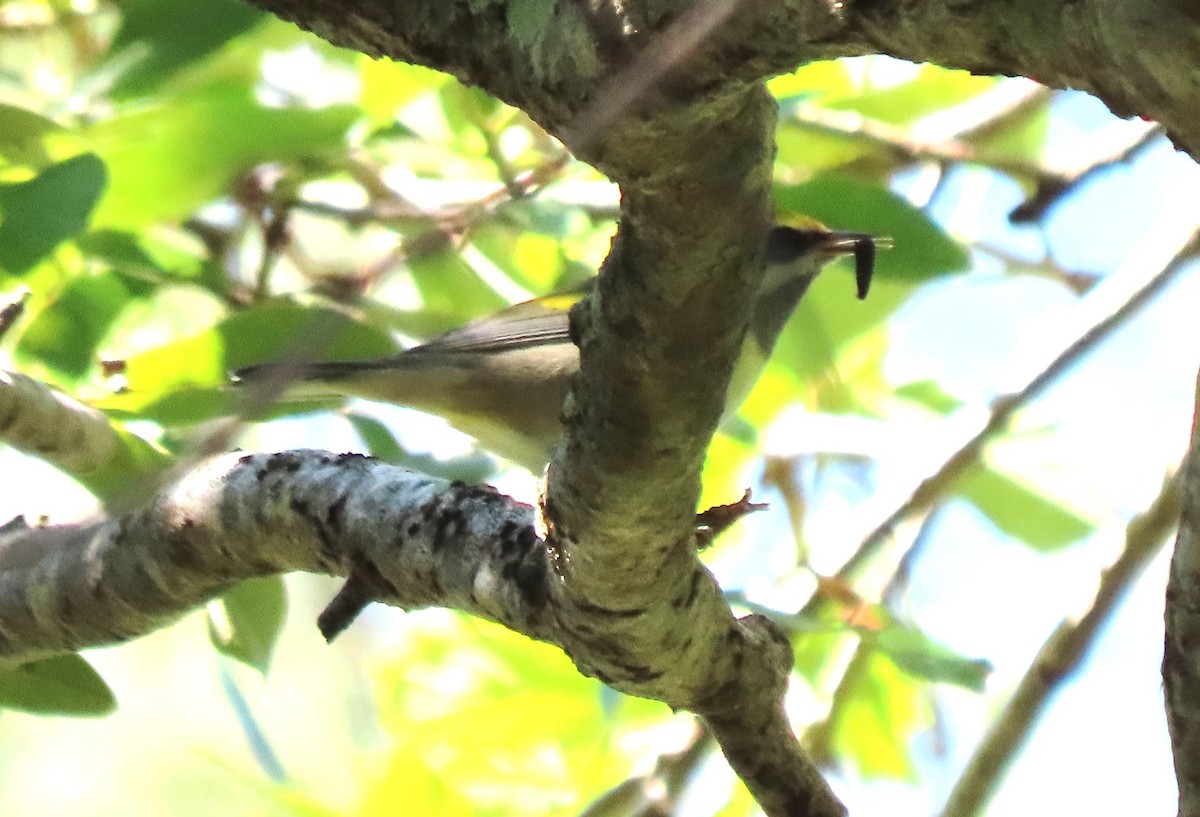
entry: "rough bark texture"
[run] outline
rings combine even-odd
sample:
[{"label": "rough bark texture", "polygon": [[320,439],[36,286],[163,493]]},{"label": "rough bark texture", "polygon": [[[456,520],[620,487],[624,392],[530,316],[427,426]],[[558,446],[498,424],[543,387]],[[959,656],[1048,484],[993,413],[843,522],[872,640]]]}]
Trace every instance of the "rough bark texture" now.
[{"label": "rough bark texture", "polygon": [[501,623],[534,638],[553,640],[554,625],[548,620],[545,560],[532,528],[534,511],[487,488],[451,483],[357,455],[334,455],[315,450],[263,455],[224,454],[195,469],[140,510],[90,525],[30,528],[12,523],[0,530],[0,666],[95,645],[119,642],[153,631],[246,578],[298,570],[346,576],[350,594],[411,609],[435,605],[458,608]]},{"label": "rough bark texture", "polygon": [[[664,94],[678,100],[737,82],[754,82],[816,58],[879,53],[987,73],[1029,76],[1053,87],[1082,89],[1096,94],[1121,116],[1135,114],[1163,122],[1179,146],[1195,156],[1200,149],[1200,68],[1200,7],[1191,0],[1081,0],[1048,4],[1035,0],[850,0],[836,4],[826,0],[729,0],[737,7],[721,30],[716,43],[673,75]],[[577,0],[556,3],[547,19],[518,11],[534,4],[457,0],[411,0],[402,4],[380,0],[252,0],[255,4],[343,46],[444,70],[526,110],[554,132],[594,98],[605,77],[615,72],[667,24],[696,4],[683,0]]]},{"label": "rough bark texture", "polygon": [[0,371],[0,439],[18,449],[43,459],[69,473],[78,474],[97,470],[109,463],[120,444],[117,432],[102,413],[47,389],[37,381],[18,373]]},{"label": "rough bark texture", "polygon": [[1185,465],[1179,530],[1168,579],[1166,614],[1166,636],[1163,667],[1168,726],[1172,740],[1179,791],[1179,816],[1186,817],[1200,816],[1200,379],[1197,388],[1197,414],[1193,422],[1191,444]]}]

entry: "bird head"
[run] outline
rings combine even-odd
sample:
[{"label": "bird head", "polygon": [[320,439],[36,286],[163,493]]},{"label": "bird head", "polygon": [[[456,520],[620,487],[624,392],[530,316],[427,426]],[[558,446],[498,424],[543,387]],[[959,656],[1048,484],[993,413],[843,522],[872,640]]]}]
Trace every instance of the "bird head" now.
[{"label": "bird head", "polygon": [[769,232],[764,255],[766,265],[750,327],[762,348],[769,352],[791,313],[813,280],[823,267],[840,256],[854,255],[858,298],[865,299],[873,276],[876,249],[891,247],[891,239],[863,233],[830,230],[813,220],[804,220],[793,225],[778,225]]}]

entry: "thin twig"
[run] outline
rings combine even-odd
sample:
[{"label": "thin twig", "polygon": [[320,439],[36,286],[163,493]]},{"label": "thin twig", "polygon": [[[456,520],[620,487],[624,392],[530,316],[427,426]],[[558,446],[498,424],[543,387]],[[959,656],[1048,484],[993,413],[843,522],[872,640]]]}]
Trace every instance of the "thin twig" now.
[{"label": "thin twig", "polygon": [[[1104,308],[1100,317],[1084,330],[1018,392],[996,399],[987,422],[954,452],[935,473],[922,481],[905,501],[889,514],[868,536],[837,573],[837,579],[851,581],[892,537],[894,531],[906,520],[923,514],[950,491],[959,476],[979,460],[986,443],[1005,430],[1016,412],[1037,397],[1051,384],[1122,325],[1153,297],[1164,289],[1180,272],[1197,251],[1197,235],[1193,224],[1185,240],[1178,242],[1172,256],[1160,270],[1131,293],[1116,293],[1123,296],[1114,307],[1109,303],[1112,292],[1098,286],[1094,296]],[[1118,289],[1122,281],[1110,280],[1105,282]],[[1131,270],[1130,278],[1140,275],[1141,270]]]},{"label": "thin twig", "polygon": [[[889,149],[913,160],[930,160],[942,163],[971,163],[984,165],[1009,174],[1029,178],[1038,182],[1037,192],[1013,211],[1010,217],[1018,223],[1037,220],[1069,191],[1111,166],[1127,162],[1163,132],[1162,125],[1147,121],[1122,122],[1099,137],[1092,137],[1089,149],[1064,152],[1064,159],[1058,163],[1041,163],[994,153],[969,141],[965,136],[985,129],[990,123],[986,122],[956,135],[949,134],[933,138],[917,136],[912,128],[877,120],[852,111],[835,110],[803,102],[793,108],[792,114],[797,121],[810,128],[833,134],[864,140]],[[1008,110],[996,119],[1012,114]]]},{"label": "thin twig", "polygon": [[578,156],[594,138],[626,114],[654,88],[669,72],[699,49],[705,42],[737,9],[742,0],[703,0],[692,6],[655,39],[652,47],[644,48],[596,94],[591,105],[584,109],[561,133],[562,141]]},{"label": "thin twig", "polygon": [[679,799],[687,782],[703,760],[717,748],[712,736],[698,724],[686,746],[678,752],[659,755],[651,772],[632,776],[598,797],[581,813],[579,817],[658,817],[674,814]]},{"label": "thin twig", "polygon": [[0,341],[24,312],[25,307],[32,293],[27,287],[22,286],[13,294],[8,297],[7,301],[0,308]]},{"label": "thin twig", "polygon": [[1030,735],[1051,697],[1069,676],[1080,667],[1100,632],[1130,588],[1161,549],[1178,523],[1182,496],[1181,471],[1176,471],[1164,484],[1160,493],[1147,509],[1129,522],[1125,532],[1125,544],[1118,558],[1102,575],[1094,600],[1085,613],[1075,621],[1065,620],[1046,641],[1004,708],[994,719],[992,727],[975,751],[951,793],[939,817],[970,817],[979,813],[987,803]]},{"label": "thin twig", "polygon": [[[1091,609],[1076,625],[1064,624],[1044,647],[1015,694],[957,786],[951,800],[944,817],[962,817],[975,811],[956,809],[979,806],[988,797],[1028,733],[1058,681],[1080,662],[1119,598],[1161,546],[1163,538],[1178,518],[1179,486],[1177,475],[1169,480],[1151,507],[1128,524],[1126,550],[1105,576]],[[1160,270],[1137,288],[1127,286],[1117,299],[1105,292],[1097,293],[1101,314],[1018,392],[995,401],[988,422],[953,454],[934,475],[921,482],[917,489],[876,528],[836,575],[835,580],[848,584],[891,538],[899,525],[929,513],[951,489],[957,478],[979,459],[987,442],[1005,430],[1014,413],[1033,399],[1162,290],[1197,252],[1198,236],[1193,225],[1183,240],[1162,241],[1164,251],[1175,249],[1169,260],[1150,259],[1146,267]],[[818,593],[799,615],[812,615],[827,600]],[[847,674],[835,692],[830,718],[837,707],[837,697],[849,678]],[[1137,268],[1128,277],[1145,276]],[[811,739],[820,738],[820,725]]]}]

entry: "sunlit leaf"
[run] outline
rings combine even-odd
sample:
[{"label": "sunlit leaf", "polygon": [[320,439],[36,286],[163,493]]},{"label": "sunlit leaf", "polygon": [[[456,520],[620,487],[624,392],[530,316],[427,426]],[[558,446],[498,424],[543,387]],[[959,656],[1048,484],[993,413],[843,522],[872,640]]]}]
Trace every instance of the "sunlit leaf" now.
[{"label": "sunlit leaf", "polygon": [[65,129],[54,121],[35,112],[16,106],[0,103],[0,158],[13,165],[43,166],[50,161],[51,155],[45,142],[47,136],[64,133]]},{"label": "sunlit leaf", "polygon": [[[200,262],[195,256],[186,256],[179,251],[163,253],[162,242],[155,242],[153,236],[113,230],[96,230],[81,236],[75,241],[80,250],[90,258],[104,263],[124,273],[152,280],[175,277],[192,280],[200,274]],[[164,260],[164,254],[170,257],[173,264]]]},{"label": "sunlit leaf", "polygon": [[244,580],[223,596],[219,602],[223,615],[216,616],[211,609],[208,616],[208,630],[210,639],[218,651],[259,671],[265,675],[270,667],[271,657],[286,617],[287,603],[286,589],[281,575]]},{"label": "sunlit leaf", "polygon": [[916,78],[900,84],[871,91],[832,103],[830,107],[856,111],[869,117],[894,124],[910,123],[930,114],[940,112],[974,98],[994,87],[1000,80],[995,77],[974,75],[967,71],[945,68],[931,64],[921,65]]},{"label": "sunlit leaf", "polygon": [[422,67],[385,58],[377,59],[362,55],[359,60],[360,91],[359,104],[372,123],[377,126],[395,121],[397,110],[420,95],[434,92],[444,84],[453,81],[447,74]]},{"label": "sunlit leaf", "polygon": [[964,249],[950,238],[921,211],[882,186],[830,174],[821,176],[803,184],[776,188],[774,198],[781,213],[811,216],[831,228],[861,231],[893,239],[893,248],[878,250],[875,266],[877,281],[893,279],[917,281],[964,270],[968,264],[968,257]]},{"label": "sunlit leaf", "polygon": [[342,146],[348,129],[358,113],[346,105],[322,109],[270,108],[257,101],[251,88],[230,84],[218,84],[152,105],[123,109],[114,117],[94,124],[84,132],[95,151],[105,160],[110,172],[110,187],[98,206],[94,221],[97,226],[137,229],[157,220],[180,220],[202,205],[225,192],[234,177],[261,162],[284,162],[323,155]]},{"label": "sunlit leaf", "polygon": [[231,40],[267,17],[265,12],[235,0],[206,0],[201,4],[185,0],[131,0],[121,4],[121,24],[112,45],[116,60],[127,64],[112,88],[113,97],[124,98],[146,93],[159,87],[176,73],[211,54]]},{"label": "sunlit leaf", "polygon": [[506,225],[494,223],[485,225],[471,234],[472,244],[517,284],[536,293],[549,292],[562,273],[563,259],[559,242],[556,237],[525,229],[515,229]]},{"label": "sunlit leaf", "polygon": [[784,104],[793,99],[816,100],[838,97],[852,93],[857,86],[851,78],[844,62],[836,60],[825,60],[808,63],[789,74],[777,76],[770,79],[767,84],[771,93]]},{"label": "sunlit leaf", "polygon": [[[415,632],[375,670],[377,704],[385,727],[397,742],[397,753],[419,752],[429,765],[426,769],[406,763],[413,785],[427,786],[426,775],[455,780],[457,790],[474,804],[477,812],[502,807],[533,815],[559,813],[563,802],[601,791],[630,770],[614,746],[612,736],[617,725],[656,721],[667,714],[663,705],[621,697],[616,711],[605,707],[596,680],[584,678],[560,650],[525,638],[497,626],[455,616]],[[589,772],[582,786],[578,775]]]},{"label": "sunlit leaf", "polygon": [[939,414],[946,415],[960,408],[963,404],[961,400],[947,392],[938,381],[929,379],[906,383],[896,388],[894,394],[898,397],[919,404]]},{"label": "sunlit leaf", "polygon": [[84,154],[51,166],[32,179],[19,183],[0,185],[0,267],[12,273],[24,272],[45,257],[62,242],[84,230],[106,180],[105,165],[95,154]]},{"label": "sunlit leaf", "polygon": [[218,417],[235,415],[246,420],[263,421],[277,417],[304,414],[336,408],[344,402],[344,398],[333,396],[327,398],[313,397],[280,399],[265,406],[247,405],[246,396],[235,386],[191,387],[178,387],[167,383],[160,389],[150,389],[139,391],[125,391],[90,400],[89,404],[116,418],[124,420],[150,420],[169,428],[198,424]]},{"label": "sunlit leaf", "polygon": [[128,280],[117,274],[110,272],[88,277],[79,277],[69,282],[50,304],[40,311],[21,336],[17,350],[24,358],[33,359],[66,377],[77,379],[88,373],[97,362],[97,345],[112,323],[131,299],[145,295],[149,287]]},{"label": "sunlit leaf", "polygon": [[409,268],[426,307],[436,313],[453,317],[454,325],[460,324],[472,318],[487,314],[510,304],[492,288],[488,286],[457,252],[445,250],[440,252],[425,255],[409,260]]},{"label": "sunlit leaf", "polygon": [[378,329],[351,319],[333,309],[275,303],[231,315],[208,331],[129,357],[126,362],[125,375],[131,391],[160,392],[174,387],[227,384],[230,371],[244,365],[286,357],[315,361],[383,357],[398,350],[395,342]]},{"label": "sunlit leaf", "polygon": [[1045,98],[1032,105],[1025,106],[1017,116],[1008,117],[996,126],[988,129],[979,135],[974,140],[980,155],[986,157],[1025,161],[1035,166],[1041,159],[1051,123],[1051,98],[1048,93]]},{"label": "sunlit leaf", "polygon": [[924,700],[921,682],[901,670],[883,654],[872,651],[857,657],[839,694],[839,702],[830,716],[829,740],[836,757],[854,767],[865,778],[912,779],[915,773],[910,747],[919,730],[927,726],[932,718],[928,703]]},{"label": "sunlit leaf", "polygon": [[976,465],[956,483],[956,493],[971,502],[1001,530],[1033,547],[1044,550],[1057,548],[1076,542],[1094,530],[1094,524],[1012,476],[1001,473],[985,465]]},{"label": "sunlit leaf", "polygon": [[355,412],[349,412],[345,416],[366,445],[371,456],[437,477],[469,483],[483,482],[495,469],[494,461],[485,454],[478,453],[445,461],[426,455],[413,454],[402,447],[387,425],[376,418]]},{"label": "sunlit leaf", "polygon": [[[866,405],[853,393],[852,378],[857,366],[851,366],[849,357],[857,343],[868,343],[871,333],[886,333],[884,323],[914,290],[907,282],[885,279],[876,281],[866,302],[854,298],[852,275],[848,269],[827,269],[810,287],[777,342],[772,359],[778,375],[793,379],[795,392],[809,408],[833,411],[867,411]],[[780,388],[778,395],[787,399],[789,390]],[[755,392],[752,399],[761,400],[763,395]],[[877,371],[871,382],[879,381],[881,377]],[[774,405],[768,414],[772,414],[780,408]]]},{"label": "sunlit leaf", "polygon": [[11,669],[0,671],[0,708],[8,708],[41,715],[58,715],[92,717],[107,715],[116,709],[116,700],[111,690],[97,672],[80,655],[68,654],[39,660]]},{"label": "sunlit leaf", "polygon": [[969,659],[932,640],[919,630],[890,623],[877,633],[864,634],[864,638],[877,647],[901,669],[913,676],[934,682],[949,683],[979,692],[983,690],[992,668],[988,661],[980,659]]}]

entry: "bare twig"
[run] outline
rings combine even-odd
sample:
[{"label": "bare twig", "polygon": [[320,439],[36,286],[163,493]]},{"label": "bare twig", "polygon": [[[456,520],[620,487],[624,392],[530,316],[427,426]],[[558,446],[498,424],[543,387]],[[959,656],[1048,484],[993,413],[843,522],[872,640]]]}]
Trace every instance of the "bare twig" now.
[{"label": "bare twig", "polygon": [[1102,575],[1095,597],[1085,613],[1077,619],[1064,621],[1045,643],[1002,711],[994,718],[992,727],[974,753],[951,793],[940,817],[970,817],[981,812],[1033,730],[1051,697],[1081,664],[1119,603],[1149,563],[1160,551],[1178,522],[1181,505],[1182,472],[1178,471],[1164,482],[1160,493],[1147,509],[1129,522],[1125,531],[1125,544],[1118,558]]},{"label": "bare twig", "polygon": [[0,341],[4,336],[23,313],[31,293],[27,287],[20,287],[16,293],[8,297],[7,302],[0,306]]},{"label": "bare twig", "polygon": [[561,139],[576,155],[580,155],[589,144],[641,101],[678,65],[696,52],[737,9],[742,0],[703,0],[691,7],[668,27],[654,42],[653,48],[644,48],[596,94],[591,105],[580,113],[562,130]]},{"label": "bare twig", "polygon": [[680,751],[659,756],[652,770],[646,774],[632,776],[603,794],[595,800],[581,813],[580,817],[662,817],[674,814],[677,802],[688,780],[702,762],[717,746],[711,735],[697,725],[686,746]]},{"label": "bare twig", "polygon": [[873,119],[852,111],[835,110],[804,102],[794,107],[792,113],[796,120],[808,127],[829,133],[865,140],[915,160],[930,160],[944,164],[961,162],[980,164],[1009,174],[1032,179],[1037,183],[1037,192],[1015,209],[1010,216],[1017,223],[1035,221],[1068,192],[1109,167],[1128,161],[1164,131],[1157,123],[1141,120],[1121,123],[1090,137],[1084,150],[1060,151],[1061,158],[1056,161],[1041,163],[994,153],[969,141],[967,135],[993,125],[995,121],[1011,115],[1010,110],[1000,110],[992,122],[983,121],[957,134],[917,135],[912,128]]},{"label": "bare twig", "polygon": [[[984,425],[967,440],[930,476],[921,482],[912,493],[875,528],[838,572],[837,577],[847,581],[853,579],[890,539],[896,529],[906,520],[924,513],[947,494],[960,475],[978,460],[987,442],[1005,430],[1015,413],[1038,396],[1052,383],[1123,324],[1175,278],[1197,252],[1197,238],[1194,225],[1183,222],[1172,242],[1164,238],[1157,250],[1170,255],[1160,267],[1160,258],[1135,255],[1131,268],[1125,274],[1115,273],[1090,296],[1099,315],[1019,391],[994,400],[992,411]],[[1147,278],[1146,270],[1159,270]]]}]

